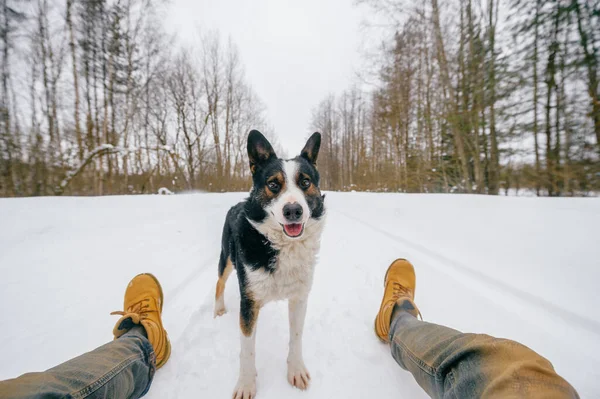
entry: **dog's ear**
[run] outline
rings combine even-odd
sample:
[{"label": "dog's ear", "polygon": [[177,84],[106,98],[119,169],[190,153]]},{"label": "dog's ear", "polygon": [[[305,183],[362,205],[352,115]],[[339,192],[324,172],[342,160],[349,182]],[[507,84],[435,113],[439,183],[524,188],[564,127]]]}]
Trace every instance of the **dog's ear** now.
[{"label": "dog's ear", "polygon": [[301,153],[301,157],[307,159],[311,164],[316,165],[317,160],[321,142],[321,134],[318,132],[314,132],[308,140],[303,149]]},{"label": "dog's ear", "polygon": [[263,134],[256,130],[249,131],[247,147],[250,168],[252,173],[254,174],[258,166],[277,156],[276,155],[273,148],[269,142],[264,136]]}]

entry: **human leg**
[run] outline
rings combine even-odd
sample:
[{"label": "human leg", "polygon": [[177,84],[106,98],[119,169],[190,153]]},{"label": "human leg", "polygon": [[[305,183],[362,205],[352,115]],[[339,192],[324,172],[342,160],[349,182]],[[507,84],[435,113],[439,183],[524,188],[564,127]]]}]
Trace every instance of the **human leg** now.
[{"label": "human leg", "polygon": [[150,387],[155,370],[165,364],[170,354],[170,345],[167,334],[162,325],[161,317],[163,301],[162,289],[157,279],[152,274],[139,274],[127,286],[124,302],[124,311],[112,313],[122,315],[113,330],[115,340],[96,349],[59,365],[44,372],[28,373],[14,379],[0,382],[0,398],[6,398],[137,398],[143,396]]},{"label": "human leg", "polygon": [[392,355],[401,367],[412,373],[418,384],[433,398],[490,398],[494,397],[509,398],[578,398],[577,394],[573,387],[557,374],[549,361],[525,346],[514,341],[496,338],[483,334],[466,334],[450,328],[418,320],[419,312],[414,302],[416,283],[414,268],[407,260],[396,260],[390,267],[386,275],[384,299],[375,324],[376,333],[381,340],[390,343]]},{"label": "human leg", "polygon": [[65,362],[44,372],[27,373],[17,378],[0,382],[0,397],[6,399],[23,398],[138,398],[144,395],[150,387],[155,370],[156,356],[152,346],[146,337],[144,330],[141,326],[137,326],[119,338],[96,349]]}]

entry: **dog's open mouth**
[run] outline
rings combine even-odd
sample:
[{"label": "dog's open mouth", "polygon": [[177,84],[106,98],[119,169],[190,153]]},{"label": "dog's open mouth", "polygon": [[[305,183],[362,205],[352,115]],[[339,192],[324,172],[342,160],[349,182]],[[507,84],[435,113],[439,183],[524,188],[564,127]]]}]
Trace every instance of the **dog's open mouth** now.
[{"label": "dog's open mouth", "polygon": [[283,225],[283,229],[286,235],[293,238],[301,236],[303,232],[304,228],[304,224],[302,223],[295,223],[293,224],[287,224]]}]

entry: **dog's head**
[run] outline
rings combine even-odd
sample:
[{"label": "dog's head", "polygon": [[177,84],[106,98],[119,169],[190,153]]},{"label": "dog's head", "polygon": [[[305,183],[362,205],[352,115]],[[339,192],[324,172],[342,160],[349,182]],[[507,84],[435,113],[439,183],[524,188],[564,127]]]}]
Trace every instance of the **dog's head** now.
[{"label": "dog's head", "polygon": [[292,159],[285,160],[277,157],[269,141],[259,131],[253,130],[249,133],[247,147],[250,167],[253,178],[253,186],[251,194],[251,200],[255,205],[252,215],[248,215],[254,222],[258,222],[266,228],[283,232],[286,238],[297,239],[303,236],[305,229],[309,228],[324,216],[324,198],[321,194],[319,187],[320,178],[316,165],[321,139],[320,133],[315,133],[309,138],[300,155]]}]

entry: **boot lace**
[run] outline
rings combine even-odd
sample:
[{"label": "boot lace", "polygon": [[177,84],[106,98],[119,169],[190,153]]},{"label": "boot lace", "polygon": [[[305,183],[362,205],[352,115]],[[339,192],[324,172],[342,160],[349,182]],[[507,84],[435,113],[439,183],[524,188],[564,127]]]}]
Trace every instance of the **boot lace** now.
[{"label": "boot lace", "polygon": [[139,324],[140,321],[145,319],[149,317],[149,313],[157,312],[157,310],[150,309],[150,298],[146,298],[134,304],[125,311],[114,311],[109,314],[114,315],[128,316],[132,318],[132,320],[135,324]]},{"label": "boot lace", "polygon": [[[392,282],[392,287],[393,291],[392,298],[395,302],[402,298],[409,298],[409,299],[413,297],[412,290],[409,289],[397,282]],[[411,303],[412,303],[420,319],[423,320],[422,314],[421,313],[414,303],[415,302],[411,299]]]},{"label": "boot lace", "polygon": [[403,297],[410,297],[412,296],[412,292],[408,289],[399,283],[397,282],[392,282],[393,286],[393,296],[392,296],[394,300],[397,300]]}]

